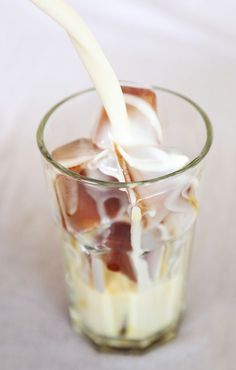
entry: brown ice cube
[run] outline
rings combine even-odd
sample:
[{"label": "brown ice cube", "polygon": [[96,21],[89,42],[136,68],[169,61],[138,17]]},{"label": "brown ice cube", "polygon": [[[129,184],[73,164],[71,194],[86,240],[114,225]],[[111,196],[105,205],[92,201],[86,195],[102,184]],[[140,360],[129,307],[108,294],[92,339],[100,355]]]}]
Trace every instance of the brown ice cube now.
[{"label": "brown ice cube", "polygon": [[102,150],[95,145],[91,139],[81,138],[61,146],[55,149],[52,153],[53,159],[59,162],[66,167],[70,167],[78,165],[86,162],[99,153]]},{"label": "brown ice cube", "polygon": [[[114,187],[115,188],[109,187],[101,186],[91,186],[88,188],[88,192],[95,200],[100,213],[100,217],[104,223],[104,218],[108,218],[108,219],[112,220],[116,218],[123,218],[127,212],[128,204],[128,199],[127,192]],[[83,169],[83,175],[105,181],[117,182],[117,179],[112,176],[107,175],[103,173],[97,169]]]},{"label": "brown ice cube", "polygon": [[[155,92],[149,89],[130,86],[121,86],[121,87],[123,94],[128,94],[136,96],[144,100],[148,103],[149,103],[152,108],[156,111],[156,96]],[[101,113],[101,115],[99,121],[102,124],[107,121],[109,121],[108,117],[105,110],[103,109]],[[126,103],[127,107],[127,111],[128,115],[133,113],[137,111],[138,110],[134,107]]]},{"label": "brown ice cube", "polygon": [[112,219],[116,217],[118,213],[121,206],[121,200],[118,198],[113,196],[109,198],[104,201],[104,205],[107,216],[111,218]]},{"label": "brown ice cube", "polygon": [[91,196],[88,192],[87,186],[81,182],[70,178],[63,175],[58,175],[56,179],[56,188],[60,205],[61,211],[64,218],[64,222],[68,230],[72,232],[82,231],[83,230],[88,230],[97,226],[100,222],[100,216],[97,207],[96,202]]},{"label": "brown ice cube", "polygon": [[109,248],[109,251],[103,255],[103,260],[109,270],[116,272],[120,272],[124,274],[129,278],[134,281],[136,280],[135,272],[134,272],[130,258],[128,253],[132,251],[131,240],[131,225],[127,222],[119,221],[115,222],[106,229],[99,235],[98,240],[99,246]]},{"label": "brown ice cube", "polygon": [[[127,211],[128,203],[127,193],[115,188],[109,188],[98,185],[86,184],[85,182],[62,175],[58,175],[55,180],[57,196],[64,223],[69,231],[74,232],[89,230],[99,226],[100,223],[109,222],[117,217],[124,218]],[[96,169],[90,170],[80,166],[74,166],[69,169],[83,176],[87,176],[106,181],[117,181],[113,178],[105,175]]]},{"label": "brown ice cube", "polygon": [[[124,86],[122,87],[122,91],[124,94],[128,94],[136,96],[142,99],[148,103],[149,103],[152,108],[156,111],[157,108],[156,95],[154,91],[150,89],[138,87],[128,86]],[[129,105],[128,106],[128,114],[132,112],[132,111],[136,111],[136,108]]]},{"label": "brown ice cube", "polygon": [[[106,112],[104,108],[103,108],[100,115],[97,125],[92,135],[92,139],[94,143],[100,147],[108,147],[112,146],[111,139],[109,135],[110,127],[109,119]],[[133,95],[142,99],[151,105],[154,111],[156,111],[157,102],[156,101],[156,95],[154,91],[150,89],[130,86],[121,86],[123,93]],[[128,116],[139,116],[140,112],[134,107],[129,104],[126,104]]]}]

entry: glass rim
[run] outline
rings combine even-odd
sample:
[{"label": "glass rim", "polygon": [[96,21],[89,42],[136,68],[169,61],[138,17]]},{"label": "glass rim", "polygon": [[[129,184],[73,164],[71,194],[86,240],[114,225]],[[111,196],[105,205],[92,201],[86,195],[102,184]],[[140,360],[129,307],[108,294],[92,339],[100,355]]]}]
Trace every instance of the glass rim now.
[{"label": "glass rim", "polygon": [[[204,122],[206,131],[206,140],[199,154],[191,161],[176,171],[170,172],[164,175],[149,179],[140,181],[121,182],[113,181],[106,181],[81,175],[77,172],[71,170],[65,167],[59,162],[54,159],[48,151],[44,141],[44,131],[49,119],[58,108],[70,100],[75,98],[81,95],[95,91],[95,87],[88,88],[75,93],[63,99],[53,106],[43,117],[38,127],[36,135],[38,148],[45,159],[58,170],[68,176],[89,184],[104,186],[108,187],[125,188],[132,187],[159,182],[164,180],[181,174],[194,167],[204,159],[209,151],[212,144],[213,136],[213,131],[211,122],[204,110],[196,103],[191,99],[178,92],[162,87],[152,85],[150,88],[177,96],[191,105],[197,110]],[[128,83],[133,84],[132,82],[120,81],[121,83],[128,84]],[[134,85],[138,86],[140,85],[136,84]]]}]

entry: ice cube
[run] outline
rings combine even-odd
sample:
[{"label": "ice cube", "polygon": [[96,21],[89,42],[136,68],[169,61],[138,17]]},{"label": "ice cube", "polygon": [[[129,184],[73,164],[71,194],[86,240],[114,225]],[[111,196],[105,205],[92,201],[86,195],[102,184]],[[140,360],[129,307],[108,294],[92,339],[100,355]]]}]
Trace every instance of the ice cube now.
[{"label": "ice cube", "polygon": [[[127,193],[124,189],[120,190],[119,188],[112,188],[96,185],[98,186],[92,186],[88,187],[88,192],[96,202],[100,217],[101,223],[105,224],[107,219],[115,219],[119,218],[123,219],[128,210],[128,198]],[[99,170],[95,168],[92,169],[88,168],[84,170],[83,174],[90,177],[105,181],[110,181],[117,182],[117,179],[111,176],[106,175]]]},{"label": "ice cube", "polygon": [[57,148],[52,152],[52,158],[59,162],[64,166],[68,168],[70,167],[77,166],[88,161],[101,152],[101,149],[96,146],[90,139],[84,138],[79,139],[66,144]]},{"label": "ice cube", "polygon": [[[148,103],[149,103],[151,107],[152,107],[155,111],[157,107],[156,96],[155,92],[153,90],[146,88],[137,87],[131,86],[122,86],[122,90],[124,94],[127,94],[134,95],[144,100]],[[132,109],[131,106],[130,109]]]},{"label": "ice cube", "polygon": [[[72,232],[87,231],[99,226],[101,224],[109,224],[111,220],[126,218],[128,203],[127,193],[116,188],[110,188],[100,185],[87,184],[82,181],[78,180],[62,175],[58,175],[56,178],[55,183],[58,200],[64,222],[68,230]],[[79,173],[80,175],[94,178],[106,181],[117,181],[117,180],[102,173],[96,169],[90,169],[79,166],[75,166],[70,169]]]},{"label": "ice cube", "polygon": [[119,198],[115,197],[110,197],[105,200],[104,205],[106,213],[110,218],[115,218],[117,215],[121,207],[121,200]]},{"label": "ice cube", "polygon": [[[138,141],[155,143],[157,141],[155,129],[149,124],[148,126],[149,120],[145,114],[127,100],[128,101],[126,105],[129,119],[132,126],[131,128],[132,132],[132,140]],[[112,148],[111,126],[108,117],[104,109],[102,109],[97,125],[94,130],[92,134],[92,140],[98,147],[103,148]],[[155,92],[150,89],[133,87],[131,86],[122,86],[122,90],[124,94],[142,99],[141,101],[148,103],[149,111],[155,115],[156,109],[156,96]],[[145,124],[145,135],[143,135],[143,127]]]},{"label": "ice cube", "polygon": [[86,185],[81,182],[63,175],[58,175],[56,179],[56,189],[58,196],[58,200],[67,229],[72,232],[75,232],[83,230],[88,230],[97,226],[100,222],[100,216],[97,207],[96,202],[93,198],[88,191],[88,185]]},{"label": "ice cube", "polygon": [[101,233],[98,238],[98,242],[101,247],[105,247],[111,250],[103,255],[103,259],[108,269],[115,272],[120,272],[124,274],[132,280],[136,282],[136,278],[130,258],[129,254],[132,250],[131,241],[131,233],[130,235],[131,228],[129,223],[120,221],[121,222],[115,222]]},{"label": "ice cube", "polygon": [[127,252],[132,250],[131,244],[130,233],[130,224],[127,222],[120,221],[118,222],[114,222],[110,227],[103,231],[101,235],[99,236],[100,244],[109,248],[115,251],[121,252],[123,251]]}]

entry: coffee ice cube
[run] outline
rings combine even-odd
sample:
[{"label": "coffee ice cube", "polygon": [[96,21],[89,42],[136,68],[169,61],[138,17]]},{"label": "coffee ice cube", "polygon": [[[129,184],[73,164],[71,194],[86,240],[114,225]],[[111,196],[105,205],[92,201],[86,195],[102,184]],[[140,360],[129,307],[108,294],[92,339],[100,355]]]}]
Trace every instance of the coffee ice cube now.
[{"label": "coffee ice cube", "polygon": [[[58,175],[55,181],[55,185],[59,204],[62,216],[67,229],[71,232],[88,231],[97,227],[100,225],[109,224],[111,220],[127,218],[126,213],[127,215],[128,200],[127,193],[116,188],[109,188],[104,186],[88,184],[82,181],[74,179],[64,175]],[[95,168],[96,169],[86,169],[84,163],[83,165],[71,167],[70,170],[78,173],[82,176],[86,176],[105,181],[117,181],[116,179],[105,175]]]},{"label": "coffee ice cube", "polygon": [[[156,133],[152,126],[148,124],[149,118],[140,110],[134,105],[129,103],[129,100],[127,100],[126,105],[128,116],[131,124],[133,128],[132,131],[132,139],[137,141],[141,137],[142,142],[146,140],[155,143],[156,141]],[[111,148],[113,147],[111,131],[111,125],[108,117],[103,107],[98,122],[93,131],[92,136],[92,140],[98,147],[103,148]],[[150,89],[133,87],[134,86],[121,86],[122,90],[124,94],[138,98],[142,101],[148,103],[149,110],[156,112],[156,96],[155,92]],[[145,137],[142,133],[143,125],[146,125],[145,130]]]},{"label": "coffee ice cube", "polygon": [[153,90],[146,88],[137,87],[131,86],[122,86],[122,91],[125,95],[126,94],[134,95],[144,100],[148,103],[149,103],[151,107],[152,107],[155,111],[157,107],[157,101],[155,92]]},{"label": "coffee ice cube", "polygon": [[70,232],[76,232],[84,230],[89,230],[99,225],[100,221],[100,217],[95,199],[89,194],[88,189],[88,185],[86,185],[81,182],[63,175],[58,175],[55,181],[56,185],[56,189],[58,196],[59,205],[63,216],[65,225]]},{"label": "coffee ice cube", "polygon": [[132,250],[131,241],[131,228],[130,223],[121,221],[117,221],[119,222],[115,222],[106,229],[102,231],[98,237],[98,243],[102,248],[106,247],[108,251],[103,255],[103,260],[106,265],[108,269],[114,272],[120,272],[126,275],[130,280],[136,281],[136,277],[129,254]]},{"label": "coffee ice cube", "polygon": [[67,168],[80,165],[80,164],[85,163],[93,158],[93,157],[101,152],[101,149],[96,146],[90,139],[84,138],[76,140],[61,146],[55,149],[52,153],[53,159],[57,161]]}]

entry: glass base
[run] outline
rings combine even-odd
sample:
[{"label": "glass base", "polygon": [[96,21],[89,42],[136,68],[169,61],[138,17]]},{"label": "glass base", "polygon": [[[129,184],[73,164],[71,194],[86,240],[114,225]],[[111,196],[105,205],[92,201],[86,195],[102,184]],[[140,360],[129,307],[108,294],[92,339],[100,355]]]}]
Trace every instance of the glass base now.
[{"label": "glass base", "polygon": [[128,339],[121,336],[117,337],[108,337],[99,335],[93,332],[85,326],[80,324],[72,318],[72,325],[76,333],[85,335],[100,351],[109,352],[113,350],[118,350],[136,352],[140,352],[146,350],[155,345],[161,345],[175,338],[177,334],[178,329],[181,317],[168,327],[152,335],[140,340]]}]

